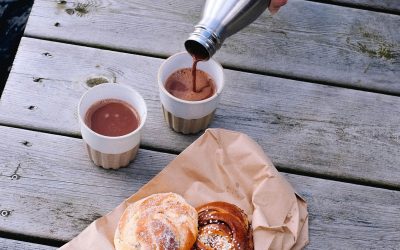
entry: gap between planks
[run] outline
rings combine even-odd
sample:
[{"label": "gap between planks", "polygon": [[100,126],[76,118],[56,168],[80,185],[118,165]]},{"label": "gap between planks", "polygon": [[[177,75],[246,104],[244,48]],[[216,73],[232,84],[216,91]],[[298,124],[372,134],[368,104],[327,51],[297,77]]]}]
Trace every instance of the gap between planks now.
[{"label": "gap between planks", "polygon": [[[14,244],[11,242],[16,241],[15,244],[16,245],[18,244],[23,246],[24,247],[19,249],[30,250],[42,249],[48,250],[55,249],[55,247],[60,247],[66,243],[65,241],[50,239],[32,236],[28,235],[11,233],[9,232],[0,231],[0,244],[4,238],[6,242],[6,245],[8,241],[11,244]],[[37,245],[32,245],[28,243],[39,244]]]}]

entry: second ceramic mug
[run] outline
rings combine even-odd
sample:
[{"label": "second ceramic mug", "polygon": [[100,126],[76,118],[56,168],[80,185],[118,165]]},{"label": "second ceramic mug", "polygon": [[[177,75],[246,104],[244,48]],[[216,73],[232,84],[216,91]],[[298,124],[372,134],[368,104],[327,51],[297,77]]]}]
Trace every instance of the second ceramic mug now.
[{"label": "second ceramic mug", "polygon": [[200,101],[190,101],[179,99],[168,92],[165,87],[166,82],[169,76],[179,69],[187,68],[191,68],[193,63],[192,57],[186,52],[181,52],[169,57],[160,67],[158,73],[158,81],[160,96],[160,98],[165,119],[168,124],[174,131],[183,133],[184,134],[190,134],[197,133],[207,128],[209,124],[212,120],[216,109],[218,105],[224,85],[224,79],[223,68],[219,63],[212,59],[205,61],[198,62],[197,68],[207,73],[214,81],[216,85],[216,92],[210,97]]}]

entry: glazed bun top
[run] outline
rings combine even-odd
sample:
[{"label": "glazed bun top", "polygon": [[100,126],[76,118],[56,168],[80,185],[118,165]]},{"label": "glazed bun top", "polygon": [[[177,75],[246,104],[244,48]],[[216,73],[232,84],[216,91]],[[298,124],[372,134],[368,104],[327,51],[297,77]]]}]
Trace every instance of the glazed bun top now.
[{"label": "glazed bun top", "polygon": [[198,216],[196,210],[185,201],[180,195],[173,193],[158,193],[142,199],[128,206],[121,217],[115,234],[114,241],[116,250],[142,250],[146,249],[167,250],[189,250],[195,243],[198,231]]}]

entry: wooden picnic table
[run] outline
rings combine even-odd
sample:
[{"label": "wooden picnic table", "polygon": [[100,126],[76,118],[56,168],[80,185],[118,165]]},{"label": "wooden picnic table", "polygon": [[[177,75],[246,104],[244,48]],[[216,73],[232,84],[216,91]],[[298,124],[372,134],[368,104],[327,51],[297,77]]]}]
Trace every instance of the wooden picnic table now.
[{"label": "wooden picnic table", "polygon": [[[54,249],[73,238],[94,220],[107,213],[146,183],[200,135],[180,135],[169,129],[163,119],[156,80],[157,70],[165,58],[184,49],[183,43],[200,17],[203,1],[168,0],[164,1],[36,0],[0,103],[0,249]],[[290,0],[274,17],[265,13],[251,25],[227,40],[215,57],[225,68],[226,86],[212,126],[244,132],[258,142],[290,183],[308,201],[310,232],[310,243],[306,249],[400,249],[400,3],[396,0],[375,1],[369,0],[331,0],[321,4],[317,1]],[[141,146],[137,158],[129,167],[114,172],[93,166],[88,157],[80,134],[77,113],[78,100],[89,87],[107,81],[131,85],[143,95],[149,109]]]}]

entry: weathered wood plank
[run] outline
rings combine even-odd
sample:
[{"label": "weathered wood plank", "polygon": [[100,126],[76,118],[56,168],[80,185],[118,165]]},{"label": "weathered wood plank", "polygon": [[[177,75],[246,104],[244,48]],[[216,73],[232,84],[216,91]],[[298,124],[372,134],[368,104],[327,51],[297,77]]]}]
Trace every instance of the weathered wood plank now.
[{"label": "weathered wood plank", "polygon": [[14,250],[18,249],[23,250],[54,250],[57,248],[55,247],[31,243],[20,241],[8,239],[0,238],[0,245],[2,250]]},{"label": "weathered wood plank", "polygon": [[378,1],[374,0],[325,0],[320,2],[328,3],[345,4],[349,6],[368,8],[373,9],[379,11],[384,11],[392,13],[400,13],[400,2],[397,0],[382,0]]},{"label": "weathered wood plank", "polygon": [[[0,132],[3,136],[3,141],[0,145],[0,186],[0,209],[11,211],[9,216],[0,218],[0,230],[15,233],[67,241],[84,229],[90,222],[109,211],[154,176],[176,156],[174,155],[145,150],[140,150],[136,161],[128,167],[117,171],[109,171],[93,166],[86,155],[83,140],[12,128],[0,127]],[[362,186],[308,177],[285,174],[297,191],[307,199],[309,205],[310,229],[310,249],[395,249],[400,243],[398,236],[400,228],[400,192]]]},{"label": "weathered wood plank", "polygon": [[[400,188],[400,134],[398,127],[400,120],[398,113],[400,109],[400,98],[396,97],[282,79],[271,77],[226,70],[227,84],[214,121],[211,126],[241,131],[256,139],[270,155],[276,165],[294,171],[313,173],[395,187]],[[144,96],[149,110],[148,118],[144,128],[143,145],[149,147],[180,152],[198,136],[185,136],[171,131],[163,120],[156,81],[157,70],[162,61],[158,59],[32,39],[24,38],[0,103],[0,123],[78,136],[80,132],[76,113],[78,100],[85,90],[85,79],[92,75],[103,75],[108,78],[133,86]]]},{"label": "weathered wood plank", "polygon": [[[287,76],[315,81],[400,94],[400,85],[398,81],[400,77],[400,33],[397,29],[400,25],[400,16],[392,15],[305,1],[291,1],[276,15],[272,17],[266,12],[253,24],[226,41],[216,58],[227,66],[247,70]],[[115,1],[111,0],[75,1],[65,1],[39,0],[34,4],[25,35],[84,44],[91,46],[103,46],[108,48],[133,52],[153,54],[164,57],[183,50],[183,43],[193,29],[193,25],[198,22],[202,7],[203,1],[172,0],[168,1]]]}]

